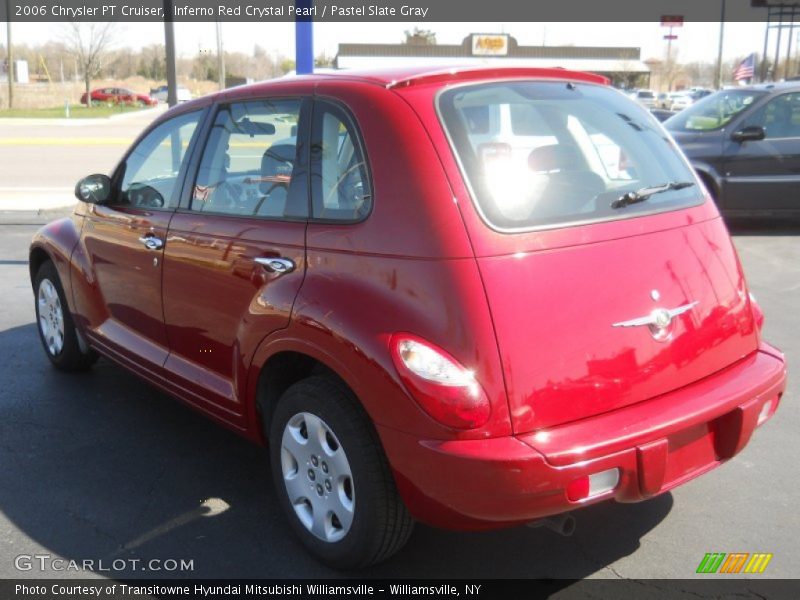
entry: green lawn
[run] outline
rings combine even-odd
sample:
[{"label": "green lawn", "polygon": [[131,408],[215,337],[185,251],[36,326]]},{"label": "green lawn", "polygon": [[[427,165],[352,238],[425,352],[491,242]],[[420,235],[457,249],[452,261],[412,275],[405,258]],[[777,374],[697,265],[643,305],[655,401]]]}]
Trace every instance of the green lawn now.
[{"label": "green lawn", "polygon": [[[70,118],[105,118],[110,116],[142,110],[142,107],[136,106],[127,106],[123,105],[111,106],[102,105],[89,108],[83,105],[72,105],[70,108]],[[53,108],[41,109],[4,109],[0,110],[0,118],[65,118],[65,110],[63,106]]]}]

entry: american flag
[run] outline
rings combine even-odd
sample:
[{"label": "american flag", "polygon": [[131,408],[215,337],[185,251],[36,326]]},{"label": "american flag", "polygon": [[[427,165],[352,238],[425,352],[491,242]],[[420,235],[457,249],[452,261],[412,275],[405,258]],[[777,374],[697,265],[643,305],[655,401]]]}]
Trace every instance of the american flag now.
[{"label": "american flag", "polygon": [[739,81],[753,78],[755,72],[756,54],[754,52],[748,56],[738,65],[733,74],[734,80]]}]

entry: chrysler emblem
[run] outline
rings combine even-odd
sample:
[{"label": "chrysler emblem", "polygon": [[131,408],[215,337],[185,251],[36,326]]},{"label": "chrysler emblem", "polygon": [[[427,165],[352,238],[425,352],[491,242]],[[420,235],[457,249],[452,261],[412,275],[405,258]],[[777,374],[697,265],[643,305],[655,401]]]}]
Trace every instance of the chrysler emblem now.
[{"label": "chrysler emblem", "polygon": [[670,326],[675,318],[689,311],[700,302],[695,301],[672,309],[657,308],[648,315],[621,322],[614,323],[612,327],[633,327],[648,326],[653,337],[658,341],[664,341],[669,338],[670,333]]}]

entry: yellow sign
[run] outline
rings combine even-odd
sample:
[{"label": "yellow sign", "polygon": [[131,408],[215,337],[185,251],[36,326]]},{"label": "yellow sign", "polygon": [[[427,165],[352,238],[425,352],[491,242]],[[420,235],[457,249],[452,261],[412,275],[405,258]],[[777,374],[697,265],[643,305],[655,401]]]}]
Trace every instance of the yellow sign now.
[{"label": "yellow sign", "polygon": [[508,35],[490,35],[476,34],[472,36],[472,54],[484,56],[506,56],[508,53]]}]

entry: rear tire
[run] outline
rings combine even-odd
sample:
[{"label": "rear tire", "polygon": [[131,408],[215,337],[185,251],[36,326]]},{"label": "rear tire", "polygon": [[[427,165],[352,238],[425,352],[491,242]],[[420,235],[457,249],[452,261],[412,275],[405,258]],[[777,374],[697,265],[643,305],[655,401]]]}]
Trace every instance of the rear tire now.
[{"label": "rear tire", "polygon": [[341,382],[331,377],[314,376],[292,385],[282,396],[275,410],[270,429],[270,457],[274,483],[282,506],[295,532],[309,551],[321,562],[338,569],[361,568],[386,560],[406,543],[413,529],[413,521],[398,494],[393,477],[374,428],[350,390]]},{"label": "rear tire", "polygon": [[98,360],[98,355],[80,342],[57,271],[53,263],[48,260],[42,264],[37,272],[34,282],[35,306],[38,333],[47,357],[56,368],[63,371],[83,371],[91,367]]}]

